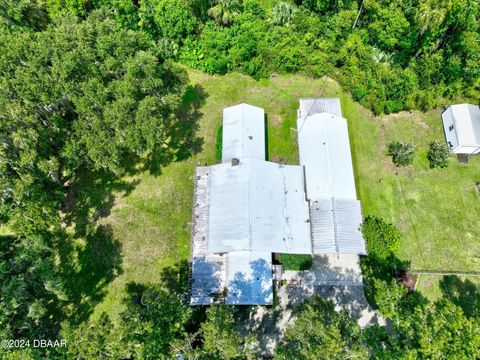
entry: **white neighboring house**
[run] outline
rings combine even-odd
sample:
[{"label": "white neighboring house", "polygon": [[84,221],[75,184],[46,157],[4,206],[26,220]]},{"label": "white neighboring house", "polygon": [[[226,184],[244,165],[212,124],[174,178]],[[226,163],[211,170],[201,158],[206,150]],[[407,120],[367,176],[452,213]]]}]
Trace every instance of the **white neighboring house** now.
[{"label": "white neighboring house", "polygon": [[448,107],[442,114],[443,125],[447,144],[452,152],[458,154],[476,154],[480,153],[480,107],[475,105],[467,104],[456,104]]}]

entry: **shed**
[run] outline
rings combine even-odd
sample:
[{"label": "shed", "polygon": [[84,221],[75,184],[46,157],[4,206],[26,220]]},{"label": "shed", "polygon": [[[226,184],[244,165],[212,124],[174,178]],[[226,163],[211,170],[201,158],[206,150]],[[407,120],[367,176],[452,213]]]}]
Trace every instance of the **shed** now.
[{"label": "shed", "polygon": [[478,154],[480,151],[480,110],[479,106],[468,104],[456,104],[448,107],[442,114],[442,119],[445,136],[447,144],[453,153],[460,154]]}]

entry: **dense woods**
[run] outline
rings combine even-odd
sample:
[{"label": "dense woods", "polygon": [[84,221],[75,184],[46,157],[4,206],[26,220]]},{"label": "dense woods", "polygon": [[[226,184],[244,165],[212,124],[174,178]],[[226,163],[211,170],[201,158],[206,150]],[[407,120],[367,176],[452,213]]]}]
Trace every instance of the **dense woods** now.
[{"label": "dense woods", "polygon": [[48,1],[44,3],[25,1],[2,7],[3,23],[9,27],[38,30],[63,17],[65,10],[83,19],[96,8],[109,7],[119,27],[141,32],[152,39],[174,59],[209,73],[222,74],[233,70],[240,71],[258,78],[265,77],[274,72],[302,72],[315,77],[329,74],[352,92],[354,98],[377,113],[386,113],[409,109],[425,109],[444,104],[443,98],[469,98],[477,102],[480,73],[479,57],[480,50],[478,18],[480,6],[476,0],[452,0],[445,2],[428,0],[390,1],[377,0],[353,1],[308,0],[291,2],[220,0],[200,0],[84,1]]},{"label": "dense woods", "polygon": [[[351,92],[353,98],[377,114],[413,109],[429,109],[457,99],[480,100],[480,6],[477,0],[356,0],[298,0],[294,1],[226,0],[18,0],[0,3],[0,222],[11,233],[0,236],[0,338],[66,338],[71,345],[67,350],[18,350],[19,359],[40,356],[81,359],[104,358],[170,358],[180,353],[187,359],[252,358],[251,338],[240,335],[233,319],[238,308],[188,309],[179,289],[135,288],[117,322],[102,314],[100,319],[69,321],[65,308],[70,296],[58,264],[59,243],[66,237],[65,224],[72,215],[67,196],[81,174],[99,172],[114,178],[128,172],[131,158],[147,161],[160,157],[166,162],[186,157],[196,151],[192,128],[182,104],[189,83],[183,65],[217,75],[236,70],[260,79],[276,73],[303,73],[312,77],[331,76]],[[334,313],[332,304],[317,298],[297,309],[297,320],[286,332],[284,342],[278,345],[277,358],[284,359],[342,358],[346,348],[357,358],[474,358],[480,356],[480,321],[477,313],[469,313],[448,298],[431,303],[416,293],[410,294],[392,278],[392,269],[403,266],[394,255],[401,237],[396,227],[371,216],[363,228],[370,255],[362,262],[370,299],[384,316],[392,319],[394,336],[377,326],[362,331],[346,313]],[[446,150],[438,144],[432,144],[429,159],[433,167],[446,167]]]}]

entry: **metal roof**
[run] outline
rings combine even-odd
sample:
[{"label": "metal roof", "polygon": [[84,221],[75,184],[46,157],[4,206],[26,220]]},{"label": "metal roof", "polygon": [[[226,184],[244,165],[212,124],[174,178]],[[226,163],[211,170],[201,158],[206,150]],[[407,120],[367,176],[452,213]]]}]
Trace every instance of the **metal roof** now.
[{"label": "metal roof", "polygon": [[210,167],[209,178],[209,212],[208,235],[208,253],[221,253],[235,251],[246,251],[296,253],[311,254],[310,228],[309,223],[308,204],[305,198],[304,187],[303,169],[299,166],[286,166],[275,163],[254,159],[242,159],[237,166],[227,163],[218,164]]},{"label": "metal roof", "polygon": [[[480,146],[480,107],[469,104],[456,104],[449,107],[455,124],[455,128],[459,146]],[[444,117],[445,111],[442,117]]]},{"label": "metal roof", "polygon": [[340,100],[337,98],[305,98],[298,100],[300,101],[300,105],[298,117],[303,119],[311,115],[319,113],[327,113],[338,116],[338,117],[342,117],[342,114]]},{"label": "metal roof", "polygon": [[229,107],[223,110],[222,160],[222,162],[228,162],[233,158],[241,159],[248,158],[265,159],[265,118],[264,109],[247,104],[240,104],[235,106]]},{"label": "metal roof", "polygon": [[325,113],[311,115],[305,119],[299,118],[297,122],[300,164],[305,166],[307,195],[308,199],[314,199],[328,197],[334,197],[350,199],[356,199],[356,192],[348,132],[347,123],[345,119],[337,116]]},{"label": "metal roof", "polygon": [[310,203],[310,214],[313,254],[330,253],[343,253],[366,254],[365,245],[360,229],[362,218],[361,204],[357,199],[348,130],[347,121],[341,115],[340,101],[336,99],[300,99],[300,106],[297,123],[300,164],[305,167],[306,193]]},{"label": "metal roof", "polygon": [[226,304],[242,305],[257,304],[270,305],[273,301],[273,282],[271,258],[273,253],[269,252],[240,251],[228,252],[227,269],[227,291]]},{"label": "metal roof", "polygon": [[310,201],[310,208],[313,250],[313,254],[332,253],[366,254],[365,244],[360,229],[362,218],[361,206],[359,200],[349,199],[325,198]]},{"label": "metal roof", "polygon": [[195,177],[195,187],[193,207],[192,222],[191,260],[190,293],[190,305],[206,305],[212,303],[222,292],[225,287],[226,263],[226,257],[218,254],[208,254],[207,249],[208,223],[209,210],[208,206],[209,202],[208,179],[209,171],[209,167],[197,167]]}]

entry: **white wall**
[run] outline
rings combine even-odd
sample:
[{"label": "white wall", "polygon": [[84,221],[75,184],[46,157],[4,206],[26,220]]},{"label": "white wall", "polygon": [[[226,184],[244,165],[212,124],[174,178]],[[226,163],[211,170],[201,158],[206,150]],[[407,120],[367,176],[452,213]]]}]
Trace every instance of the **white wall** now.
[{"label": "white wall", "polygon": [[[456,131],[454,122],[451,108],[450,107],[442,113],[442,118],[445,136],[447,144],[447,145],[451,144],[451,150],[455,153],[457,153],[458,149],[458,140],[456,135]],[[450,128],[452,125],[454,129],[450,130]]]}]

